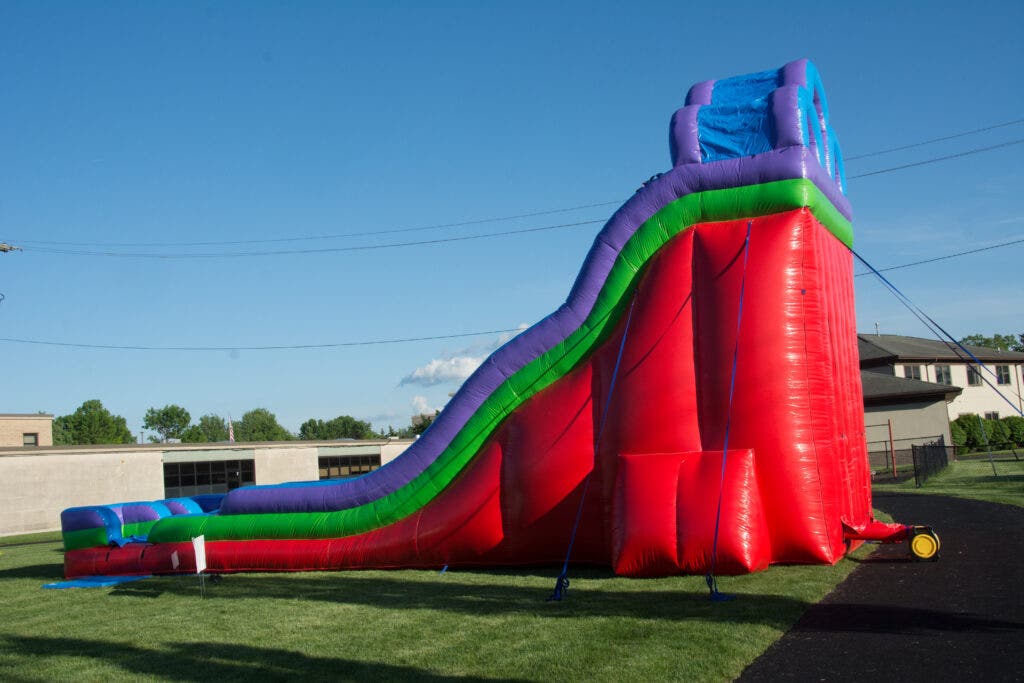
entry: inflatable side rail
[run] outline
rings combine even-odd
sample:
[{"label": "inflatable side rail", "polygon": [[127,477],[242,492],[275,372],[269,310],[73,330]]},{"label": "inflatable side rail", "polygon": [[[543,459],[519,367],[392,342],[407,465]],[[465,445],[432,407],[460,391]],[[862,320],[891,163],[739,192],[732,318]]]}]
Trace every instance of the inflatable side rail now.
[{"label": "inflatable side rail", "polygon": [[108,546],[112,545],[123,546],[128,543],[145,541],[149,532],[158,520],[172,516],[208,514],[218,508],[223,495],[216,494],[151,501],[143,501],[91,506],[83,506],[66,509],[61,514],[61,527],[65,550]]},{"label": "inflatable side rail", "polygon": [[840,190],[846,192],[845,173],[838,140],[829,123],[828,103],[818,71],[807,59],[790,62],[781,69],[716,81],[707,81],[694,85],[688,93],[685,106],[673,115],[670,126],[670,149],[673,166],[695,163],[705,163],[754,155],[796,146],[809,148]]}]

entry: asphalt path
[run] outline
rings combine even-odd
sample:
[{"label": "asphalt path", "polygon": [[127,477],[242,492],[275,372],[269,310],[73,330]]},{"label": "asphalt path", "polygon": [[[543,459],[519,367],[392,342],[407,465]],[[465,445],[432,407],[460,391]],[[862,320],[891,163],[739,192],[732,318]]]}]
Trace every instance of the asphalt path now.
[{"label": "asphalt path", "polygon": [[905,494],[875,494],[874,505],[902,523],[931,525],[940,536],[941,550],[938,562],[910,561],[906,544],[879,546],[852,574],[821,602],[811,607],[793,628],[744,671],[738,681],[971,681],[1024,681],[1024,508],[941,496]]}]

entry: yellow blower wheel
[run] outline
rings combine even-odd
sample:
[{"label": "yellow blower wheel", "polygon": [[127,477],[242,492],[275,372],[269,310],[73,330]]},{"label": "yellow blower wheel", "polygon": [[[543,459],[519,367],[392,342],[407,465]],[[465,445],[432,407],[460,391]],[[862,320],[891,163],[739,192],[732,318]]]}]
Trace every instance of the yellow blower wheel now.
[{"label": "yellow blower wheel", "polygon": [[938,537],[930,528],[924,527],[918,527],[913,530],[910,539],[910,550],[911,554],[915,560],[924,561],[934,561],[938,559],[938,554],[940,547],[940,542]]}]

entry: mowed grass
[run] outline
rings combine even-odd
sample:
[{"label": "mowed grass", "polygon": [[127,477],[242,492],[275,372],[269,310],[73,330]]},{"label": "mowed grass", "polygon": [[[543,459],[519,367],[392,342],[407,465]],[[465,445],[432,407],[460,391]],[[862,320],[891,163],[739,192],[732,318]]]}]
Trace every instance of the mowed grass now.
[{"label": "mowed grass", "polygon": [[572,568],[568,600],[548,603],[557,568],[498,571],[385,571],[227,575],[201,598],[198,577],[155,578],[104,589],[44,590],[41,585],[61,579],[62,555],[59,542],[0,547],[0,681],[114,681],[147,679],[196,681],[301,680],[415,680],[614,681],[633,680],[730,681],[794,623],[810,604],[818,601],[857,565],[846,559],[834,566],[777,567],[754,575],[719,578],[719,589],[737,596],[732,602],[710,602],[703,576],[640,580],[614,577],[608,570]]},{"label": "mowed grass", "polygon": [[993,465],[986,459],[959,460],[951,463],[948,468],[926,481],[921,488],[916,488],[914,479],[898,483],[877,482],[873,484],[873,489],[880,492],[900,492],[945,495],[1020,506],[1024,506],[1024,461],[1003,458],[994,460],[995,474],[993,474]]}]

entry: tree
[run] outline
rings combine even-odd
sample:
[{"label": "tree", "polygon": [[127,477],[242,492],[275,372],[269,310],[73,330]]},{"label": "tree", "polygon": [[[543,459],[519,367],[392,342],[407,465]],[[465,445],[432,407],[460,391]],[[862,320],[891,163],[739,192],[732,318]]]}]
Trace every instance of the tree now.
[{"label": "tree", "polygon": [[125,418],[112,414],[104,408],[99,399],[86,400],[73,414],[57,417],[54,421],[54,443],[58,445],[66,445],[135,443],[135,440],[127,426]]},{"label": "tree", "polygon": [[143,428],[155,430],[161,438],[150,437],[151,442],[161,441],[166,442],[169,438],[182,439],[184,432],[188,429],[191,419],[189,412],[181,406],[171,404],[160,409],[150,408],[146,412],[143,423]]},{"label": "tree", "polygon": [[979,334],[975,334],[969,335],[960,340],[960,344],[970,345],[1009,351],[1024,352],[1024,333],[1016,334],[999,334],[997,333],[990,337]]},{"label": "tree", "polygon": [[377,436],[369,423],[347,415],[342,415],[328,421],[317,419],[311,419],[301,424],[299,432],[299,438],[305,440],[329,440],[346,438],[357,439],[368,439]]},{"label": "tree", "polygon": [[191,425],[182,433],[181,440],[184,443],[205,443],[209,441],[206,436],[200,428],[196,425]]},{"label": "tree", "polygon": [[183,442],[192,443],[221,442],[228,440],[228,429],[226,420],[219,416],[212,414],[208,414],[199,418],[198,423],[188,428],[183,434],[181,438]]},{"label": "tree", "polygon": [[425,415],[421,415],[421,420],[412,426],[410,431],[412,436],[418,436],[424,433],[431,425],[440,411],[435,411],[434,416]]},{"label": "tree", "polygon": [[296,438],[277,422],[276,416],[265,408],[258,408],[246,412],[234,426],[237,441],[282,441],[291,440]]}]

